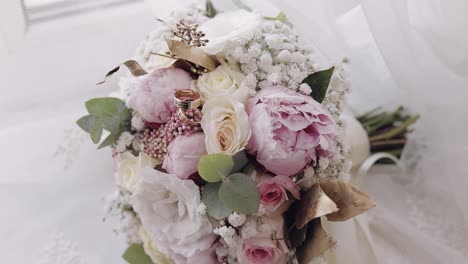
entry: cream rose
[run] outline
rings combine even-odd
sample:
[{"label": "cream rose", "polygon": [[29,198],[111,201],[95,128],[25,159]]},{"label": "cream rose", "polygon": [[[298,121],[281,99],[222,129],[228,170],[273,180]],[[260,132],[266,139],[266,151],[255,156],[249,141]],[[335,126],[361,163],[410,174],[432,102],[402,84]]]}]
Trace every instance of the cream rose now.
[{"label": "cream rose", "polygon": [[229,155],[233,155],[244,149],[250,139],[251,133],[247,114],[242,103],[230,99],[225,97],[220,97],[206,102],[202,110],[203,114],[201,125],[205,134],[205,140],[206,148],[208,153],[223,153]]},{"label": "cream rose", "polygon": [[205,74],[201,76],[198,80],[197,84],[197,88],[205,101],[218,97],[229,97],[234,99],[240,102],[244,102],[247,98],[249,94],[249,90],[247,86],[243,84],[243,80],[245,77],[242,73],[236,70],[231,68],[227,65],[221,65],[213,71]]},{"label": "cream rose", "polygon": [[181,256],[185,258],[190,258],[199,252],[210,248],[216,236],[212,232],[212,226],[207,216],[198,212],[201,205],[200,191],[197,185],[191,180],[182,180],[173,175],[162,172],[154,169],[144,168],[139,175],[136,191],[131,198],[131,203],[135,211],[140,218],[142,225],[147,231],[151,240],[158,248],[163,253],[171,256]]},{"label": "cream rose", "polygon": [[118,155],[117,160],[117,164],[116,179],[117,185],[126,190],[133,193],[135,190],[138,176],[142,168],[148,167],[153,168],[161,163],[157,160],[143,153],[140,153],[139,156],[135,156],[129,152],[125,152]]},{"label": "cream rose", "polygon": [[149,256],[154,263],[165,264],[172,264],[174,263],[170,257],[163,253],[159,251],[159,249],[155,246],[148,233],[143,227],[140,227],[138,233],[139,236],[143,242],[143,245],[145,253]]}]

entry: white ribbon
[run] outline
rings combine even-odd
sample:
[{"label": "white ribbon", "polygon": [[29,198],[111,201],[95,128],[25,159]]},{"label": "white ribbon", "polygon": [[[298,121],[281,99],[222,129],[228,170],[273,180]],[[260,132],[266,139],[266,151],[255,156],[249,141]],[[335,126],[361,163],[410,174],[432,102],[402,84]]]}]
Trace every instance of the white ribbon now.
[{"label": "white ribbon", "polygon": [[386,158],[392,160],[396,165],[396,166],[402,170],[404,170],[404,167],[401,161],[395,156],[391,154],[382,152],[380,152],[372,155],[365,160],[358,170],[353,180],[356,186],[360,187],[365,177],[373,166],[380,160]]}]

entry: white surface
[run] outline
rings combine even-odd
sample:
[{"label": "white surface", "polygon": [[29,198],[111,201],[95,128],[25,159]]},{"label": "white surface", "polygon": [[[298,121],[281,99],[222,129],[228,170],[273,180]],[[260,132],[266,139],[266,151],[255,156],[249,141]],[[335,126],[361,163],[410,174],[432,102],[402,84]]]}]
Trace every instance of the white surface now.
[{"label": "white surface", "polygon": [[[468,182],[467,106],[468,68],[467,2],[463,0],[444,1],[440,0],[349,0],[298,0],[292,1],[273,0],[295,24],[297,29],[329,59],[338,61],[345,55],[351,57],[354,89],[351,98],[351,105],[359,111],[381,104],[390,105],[407,104],[423,115],[406,155],[405,162],[410,165],[415,153],[419,153],[420,159],[416,167],[404,175],[386,170],[375,170],[362,188],[373,196],[378,206],[356,220],[335,224],[331,227],[339,244],[329,257],[329,263],[444,263],[467,263],[468,231],[468,209],[466,189]],[[1,83],[0,110],[0,161],[0,205],[3,210],[0,219],[0,263],[82,264],[123,263],[120,256],[124,248],[122,241],[112,233],[112,224],[101,222],[103,203],[100,199],[113,189],[111,156],[105,151],[98,151],[81,132],[71,132],[76,141],[65,140],[65,130],[75,127],[74,122],[84,112],[83,101],[87,98],[103,95],[115,88],[115,80],[102,87],[94,86],[110,68],[132,55],[140,39],[156,25],[148,7],[137,4],[127,7],[95,12],[85,16],[71,18],[54,24],[44,24],[34,28],[22,39],[6,52],[0,48],[0,79]],[[182,3],[153,0],[152,5],[161,15]],[[62,259],[46,257],[48,247],[69,252]],[[54,155],[61,145],[67,151]],[[265,1],[255,0],[256,7],[260,7]],[[233,6],[225,1],[222,6]],[[369,238],[373,244],[365,244]],[[54,234],[61,234],[58,240]]]}]

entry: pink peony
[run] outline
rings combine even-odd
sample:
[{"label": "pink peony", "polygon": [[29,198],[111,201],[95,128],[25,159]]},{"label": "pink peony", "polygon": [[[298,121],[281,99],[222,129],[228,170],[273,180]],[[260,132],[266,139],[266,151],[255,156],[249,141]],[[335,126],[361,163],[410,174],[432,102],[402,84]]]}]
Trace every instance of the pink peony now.
[{"label": "pink peony", "polygon": [[184,180],[189,178],[193,174],[197,172],[197,166],[200,159],[202,155],[206,154],[205,141],[205,137],[203,133],[197,133],[189,135],[178,136],[174,141],[170,143],[168,147],[168,151],[163,163],[162,167],[168,172],[175,175],[179,178]]},{"label": "pink peony", "polygon": [[261,175],[257,177],[257,187],[259,190],[261,199],[260,201],[262,206],[265,210],[266,215],[272,216],[275,215],[280,215],[286,211],[291,204],[292,200],[289,200],[287,191],[296,199],[300,199],[300,188],[294,183],[290,177],[286,176],[277,176]]},{"label": "pink peony", "polygon": [[178,68],[167,68],[156,70],[149,74],[139,78],[134,88],[131,92],[128,105],[139,113],[144,121],[148,123],[165,123],[172,113],[177,109],[173,102],[174,91],[181,89],[190,89],[192,80],[188,73]]},{"label": "pink peony", "polygon": [[284,227],[284,222],[282,217],[275,217],[273,218],[262,218],[262,220],[266,226],[265,231],[251,238],[247,239],[242,242],[242,246],[238,258],[240,264],[282,264],[286,263],[288,252],[288,248],[283,239]]},{"label": "pink peony", "polygon": [[247,150],[252,154],[256,155],[257,161],[273,174],[291,176],[302,171],[311,162],[315,165],[318,157],[331,157],[337,149],[337,141],[338,126],[331,118],[326,108],[311,97],[297,93],[281,86],[274,86],[262,89],[254,98],[249,100],[248,107],[249,121],[251,126],[252,134]]}]

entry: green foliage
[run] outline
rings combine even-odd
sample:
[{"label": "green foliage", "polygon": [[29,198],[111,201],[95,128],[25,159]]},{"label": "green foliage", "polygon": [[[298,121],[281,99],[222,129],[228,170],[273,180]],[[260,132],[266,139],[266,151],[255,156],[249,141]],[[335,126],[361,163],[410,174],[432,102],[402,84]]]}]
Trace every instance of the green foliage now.
[{"label": "green foliage", "polygon": [[307,77],[301,82],[308,84],[312,90],[312,91],[311,95],[313,99],[320,103],[322,102],[325,97],[329,85],[331,80],[332,75],[334,71],[334,67],[331,68],[326,70],[315,72]]},{"label": "green foliage", "polygon": [[275,17],[264,17],[265,20],[268,20],[279,21],[283,23],[286,23],[287,22],[287,18],[285,14],[286,13],[281,12]]},{"label": "green foliage", "polygon": [[205,186],[202,193],[202,201],[206,207],[208,214],[217,219],[222,219],[228,216],[232,211],[245,214],[257,212],[260,204],[260,195],[255,182],[248,176],[242,173],[237,173],[249,165],[247,157],[244,152],[239,152],[233,157],[223,154],[210,154],[202,157],[198,165],[198,172],[203,179],[208,182]]},{"label": "green foliage", "polygon": [[244,174],[240,173],[236,173],[226,178],[222,183],[219,190],[219,195],[220,199],[225,206],[230,209],[236,212],[244,214],[249,214],[258,212],[260,201],[260,195],[255,182],[248,176]]},{"label": "green foliage", "polygon": [[130,264],[153,264],[152,260],[150,258],[145,252],[143,246],[140,244],[133,244],[128,247],[126,251],[123,255],[122,257]]},{"label": "green foliage", "polygon": [[205,15],[210,18],[212,18],[216,16],[218,12],[215,8],[212,2],[213,1],[208,0],[206,1],[205,10]]},{"label": "green foliage", "polygon": [[229,175],[232,170],[234,166],[234,162],[233,158],[228,155],[222,154],[209,154],[203,156],[200,160],[198,164],[198,171],[200,175],[205,181],[210,182],[217,182],[221,181]]},{"label": "green foliage", "polygon": [[219,190],[221,185],[221,181],[216,183],[210,183],[206,184],[203,190],[202,196],[202,200],[207,209],[208,214],[215,218],[219,220],[224,218],[228,216],[232,211],[232,210],[226,208],[219,198]]},{"label": "green foliage", "polygon": [[244,151],[241,151],[237,153],[232,157],[234,161],[234,166],[231,172],[231,173],[235,173],[241,171],[248,163],[248,159]]},{"label": "green foliage", "polygon": [[89,113],[90,114],[80,118],[77,122],[78,126],[90,134],[91,139],[95,144],[99,143],[104,129],[111,133],[101,144],[98,148],[102,148],[114,144],[125,130],[130,122],[131,116],[131,110],[126,107],[125,102],[117,98],[108,97],[106,98],[98,98],[92,99],[86,102],[86,107]]}]

